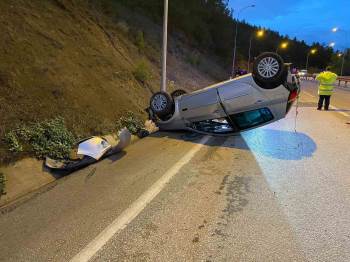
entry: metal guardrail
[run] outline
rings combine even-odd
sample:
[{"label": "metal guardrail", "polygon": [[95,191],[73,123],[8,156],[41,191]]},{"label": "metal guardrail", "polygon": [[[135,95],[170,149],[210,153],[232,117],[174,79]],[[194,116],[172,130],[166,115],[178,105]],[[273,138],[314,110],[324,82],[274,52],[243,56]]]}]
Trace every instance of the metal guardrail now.
[{"label": "metal guardrail", "polygon": [[307,74],[299,77],[301,78],[299,79],[303,79],[307,80],[311,78],[311,79],[315,80],[316,76],[318,75],[314,74]]},{"label": "metal guardrail", "polygon": [[[337,78],[338,84],[339,87],[343,81],[345,85],[345,87],[347,87],[347,83],[350,83],[350,76],[340,76]],[[309,79],[315,80],[315,79],[317,75],[318,74],[306,74],[308,75],[300,76],[300,79],[310,80]]]},{"label": "metal guardrail", "polygon": [[338,84],[339,87],[342,81],[343,83],[344,81],[345,87],[347,87],[347,83],[350,82],[350,76],[341,76],[337,78]]}]

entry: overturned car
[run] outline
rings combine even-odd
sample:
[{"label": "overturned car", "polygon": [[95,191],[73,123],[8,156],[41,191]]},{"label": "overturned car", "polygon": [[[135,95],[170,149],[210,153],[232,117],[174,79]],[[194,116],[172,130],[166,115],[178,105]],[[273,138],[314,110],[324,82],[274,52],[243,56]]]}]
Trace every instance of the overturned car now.
[{"label": "overturned car", "polygon": [[296,78],[289,73],[289,64],[285,64],[279,54],[267,52],[262,54],[255,59],[253,67],[253,73],[213,85],[208,87],[188,94],[182,90],[176,90],[170,95],[164,92],[158,92],[153,95],[150,101],[150,115],[157,124],[161,130],[188,130],[206,134],[217,135],[230,135],[261,126],[278,120],[284,118],[297,98],[300,88]]}]

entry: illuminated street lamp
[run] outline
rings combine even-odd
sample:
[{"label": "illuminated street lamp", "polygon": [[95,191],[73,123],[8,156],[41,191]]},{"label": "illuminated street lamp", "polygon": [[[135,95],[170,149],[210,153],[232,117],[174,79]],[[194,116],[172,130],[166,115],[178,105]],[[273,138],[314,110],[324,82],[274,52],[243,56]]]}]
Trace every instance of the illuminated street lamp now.
[{"label": "illuminated street lamp", "polygon": [[[347,40],[349,40],[349,32],[338,28],[339,27],[334,27],[333,29],[332,27],[332,32],[335,33],[339,32],[337,31],[344,33]],[[343,71],[345,59],[346,54],[345,53],[343,54],[339,53],[338,56],[339,57],[343,56],[342,57],[341,73],[341,75],[343,75]],[[335,44],[332,46],[333,47]],[[345,50],[346,52],[346,49]]]},{"label": "illuminated street lamp", "polygon": [[334,47],[335,46],[335,42],[331,42],[329,45],[329,47]]},{"label": "illuminated street lamp", "polygon": [[306,69],[305,67],[306,71],[308,70],[308,66],[309,58],[310,54],[315,54],[317,51],[317,49],[310,49],[312,50],[308,51],[306,59]]},{"label": "illuminated street lamp", "polygon": [[281,48],[282,49],[286,49],[288,46],[288,42],[282,42],[278,47],[277,45],[276,52],[277,54],[278,49]]},{"label": "illuminated street lamp", "polygon": [[263,37],[265,32],[264,30],[259,30],[257,33],[257,37]]},{"label": "illuminated street lamp", "polygon": [[246,9],[255,7],[255,4],[253,4],[244,7],[238,10],[236,19],[235,30],[234,45],[233,60],[232,65],[232,69],[231,78],[234,78],[235,76],[235,69],[236,51],[237,43],[238,25],[238,21],[240,13]]},{"label": "illuminated street lamp", "polygon": [[259,30],[255,33],[257,34],[252,34],[250,40],[249,46],[248,61],[248,73],[250,70],[250,65],[251,53],[252,41],[255,35],[256,35],[257,38],[262,38],[264,36],[265,32],[265,31],[261,29],[262,30]]}]

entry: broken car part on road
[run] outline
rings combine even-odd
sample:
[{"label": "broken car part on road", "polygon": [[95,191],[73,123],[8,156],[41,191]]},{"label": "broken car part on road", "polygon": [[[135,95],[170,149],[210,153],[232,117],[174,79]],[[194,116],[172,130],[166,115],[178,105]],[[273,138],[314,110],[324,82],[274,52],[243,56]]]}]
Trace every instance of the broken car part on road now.
[{"label": "broken car part on road", "polygon": [[117,144],[113,146],[113,141],[109,141],[103,137],[91,137],[83,140],[78,143],[73,151],[69,160],[55,160],[47,157],[45,161],[45,166],[53,170],[61,171],[72,172],[81,168],[87,166],[100,160],[104,158],[112,155],[122,151],[126,147],[130,144],[131,138],[131,134],[128,129],[125,128],[121,130],[119,136],[119,140]]},{"label": "broken car part on road", "polygon": [[253,73],[213,85],[203,89],[187,94],[184,91],[174,92],[170,95],[164,92],[158,92],[153,95],[150,101],[150,115],[161,130],[188,130],[206,134],[217,135],[232,135],[247,130],[271,123],[285,117],[298,95],[300,89],[300,85],[296,78],[289,73],[289,68],[290,64],[285,64],[279,54],[267,52],[260,55],[254,62]]}]

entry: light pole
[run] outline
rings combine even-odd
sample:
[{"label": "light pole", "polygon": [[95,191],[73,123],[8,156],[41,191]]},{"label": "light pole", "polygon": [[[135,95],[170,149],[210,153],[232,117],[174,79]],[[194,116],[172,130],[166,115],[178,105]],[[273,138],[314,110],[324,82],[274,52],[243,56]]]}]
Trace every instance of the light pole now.
[{"label": "light pole", "polygon": [[236,19],[235,28],[234,46],[233,56],[232,69],[231,78],[234,78],[235,74],[235,66],[236,52],[237,42],[238,28],[238,24],[239,14],[246,9],[250,8],[251,7],[255,7],[254,3],[253,5],[249,5],[244,7],[239,10],[238,10]]},{"label": "light pole", "polygon": [[308,70],[308,66],[309,58],[310,54],[315,54],[317,51],[317,49],[310,49],[312,50],[308,51],[306,59],[306,67],[305,65],[306,72]]},{"label": "light pole", "polygon": [[[337,55],[338,57],[342,57],[342,61],[340,74],[341,76],[343,75],[343,71],[345,60],[345,55],[347,52],[346,48],[344,51],[344,53],[338,53]],[[332,48],[337,44],[335,42],[331,42],[329,45],[329,47],[333,47]],[[333,32],[337,32],[338,29],[337,28],[333,28],[332,30]]]},{"label": "light pole", "polygon": [[[349,40],[349,36],[348,31],[343,30],[338,28],[339,27],[335,27],[330,30],[334,33],[341,32],[345,34],[346,36],[346,40]],[[343,74],[343,69],[345,60],[345,56],[347,52],[347,50],[346,48],[342,54],[340,54],[340,56],[342,56],[341,74],[342,77]],[[334,42],[330,44],[333,44],[332,48],[333,46],[334,48],[335,43]],[[339,56],[339,55],[338,53],[338,58]]]},{"label": "light pole", "polygon": [[343,76],[343,71],[345,59],[345,53],[340,53],[339,52],[338,57],[342,57],[342,61],[340,75]]},{"label": "light pole", "polygon": [[167,37],[168,17],[168,0],[164,0],[164,9],[163,28],[163,37],[162,56],[162,66],[161,85],[161,91],[166,92],[166,81],[167,67],[166,69],[167,63]]},{"label": "light pole", "polygon": [[[253,37],[256,35],[254,34],[253,33],[250,39],[249,46],[248,61],[248,72],[250,71],[250,67],[251,51]],[[264,30],[259,30],[258,32],[257,30],[256,36],[259,38],[264,36]]]}]

